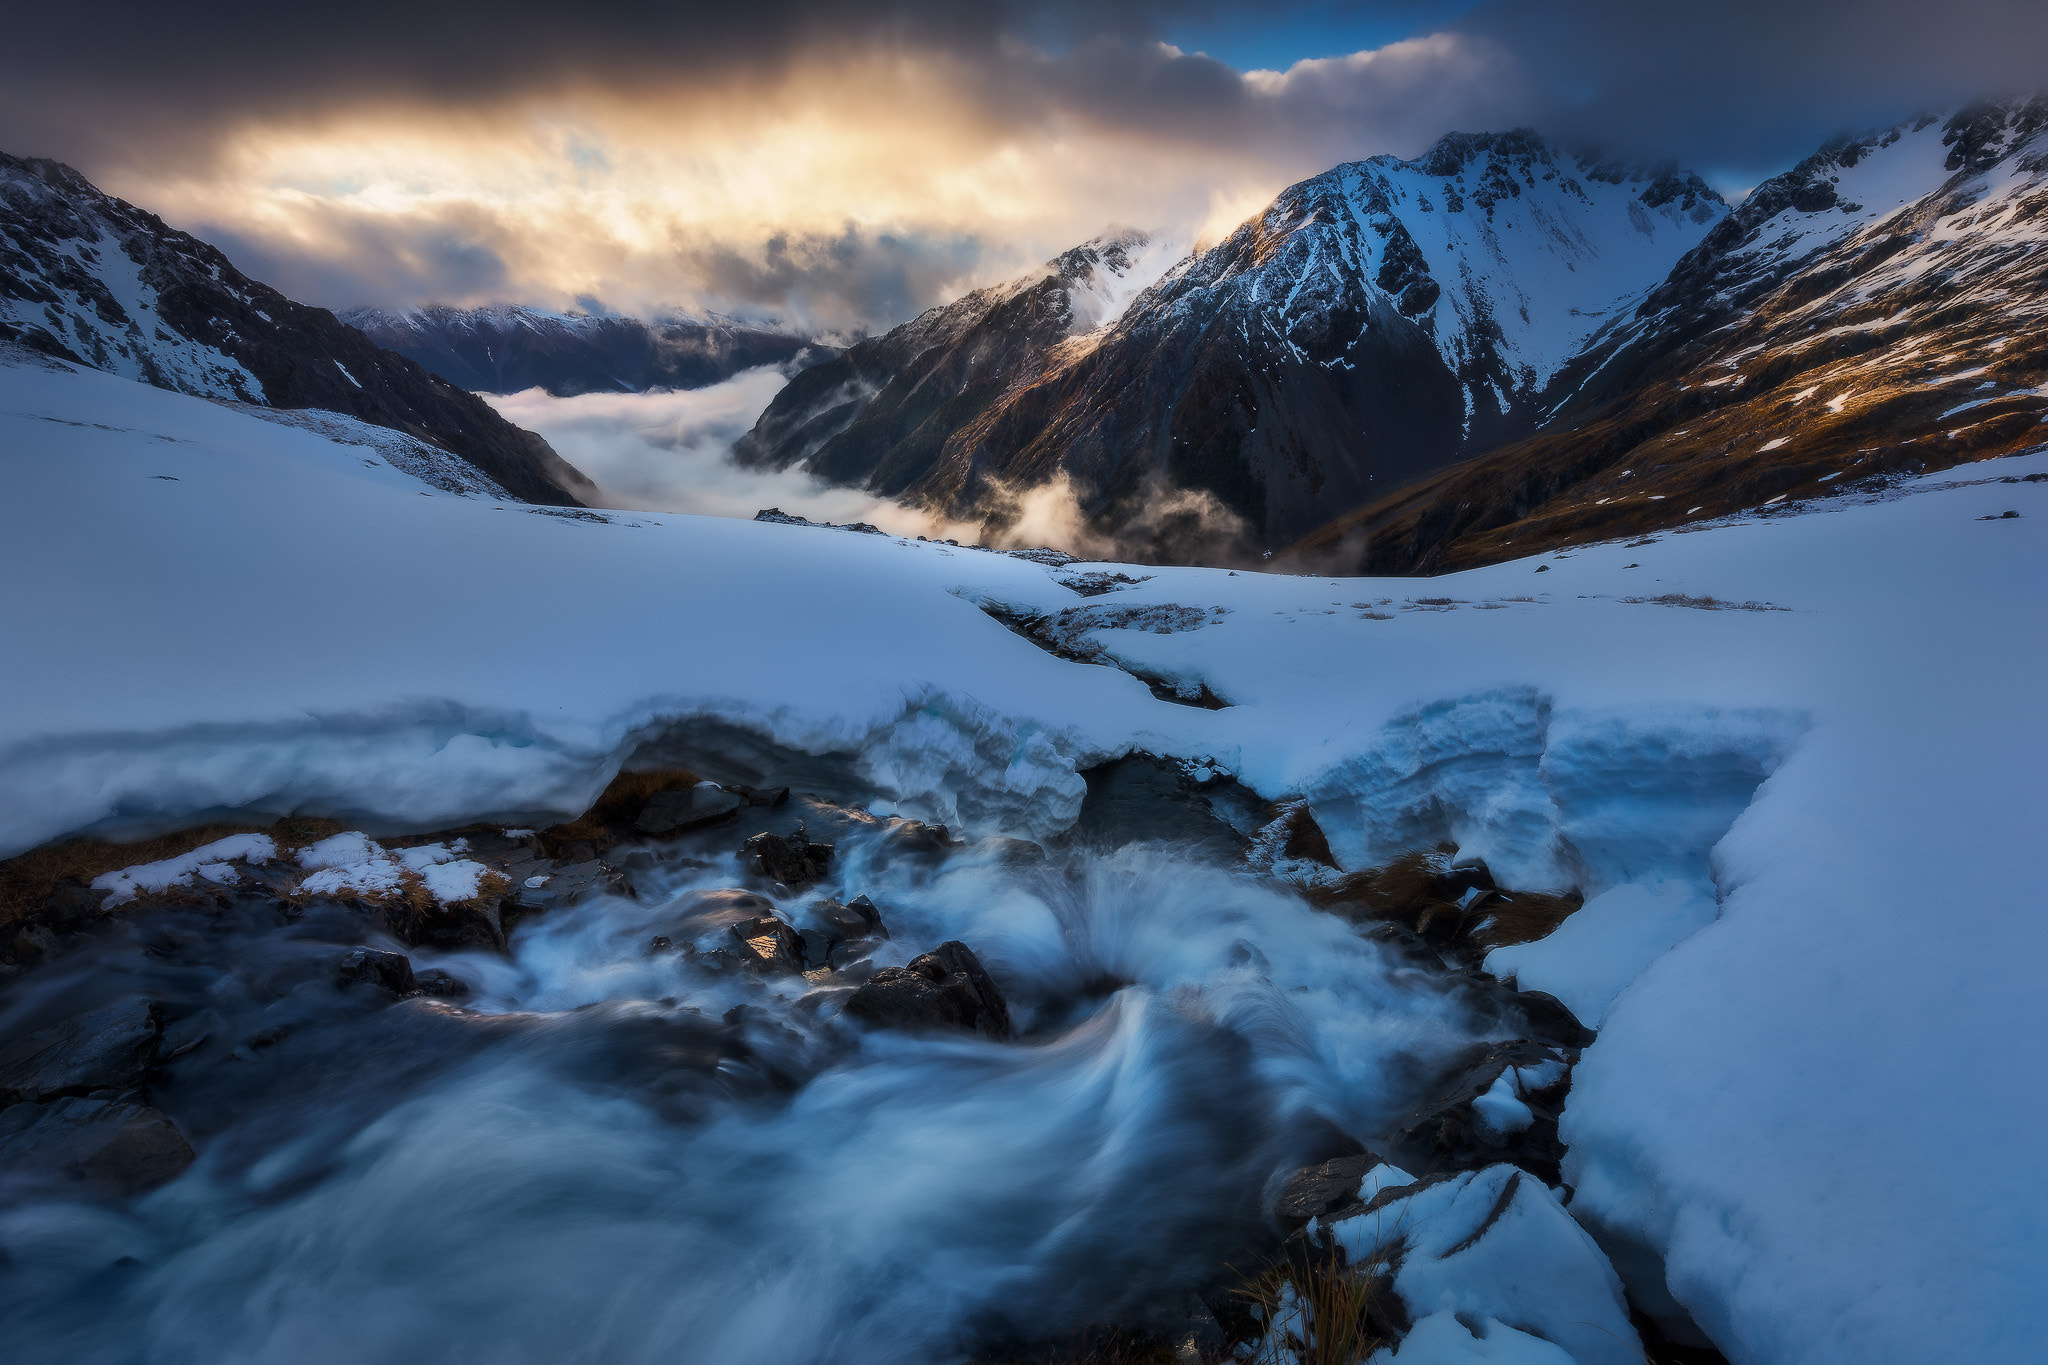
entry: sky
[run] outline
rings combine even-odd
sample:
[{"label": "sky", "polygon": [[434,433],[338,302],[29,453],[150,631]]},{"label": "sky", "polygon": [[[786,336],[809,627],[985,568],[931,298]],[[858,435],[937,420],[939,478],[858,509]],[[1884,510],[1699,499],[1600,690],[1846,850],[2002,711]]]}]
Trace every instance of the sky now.
[{"label": "sky", "polygon": [[562,3],[416,0],[290,7],[236,0],[191,7],[111,0],[90,9],[39,5],[12,16],[0,55],[0,151],[65,159],[104,187],[223,247],[244,270],[303,300],[331,307],[522,302],[547,308],[736,315],[837,337],[884,329],[979,285],[1014,275],[1112,226],[1136,226],[1191,241],[1215,240],[1292,182],[1364,155],[1417,155],[1443,133],[1524,126],[1635,158],[1676,160],[1732,194],[1789,165],[1835,131],[1887,124],[1921,109],[2038,85],[2048,62],[2048,5],[2036,0],[1751,0],[1673,5],[1650,0],[1405,0],[1238,5],[1162,0],[789,0]]}]

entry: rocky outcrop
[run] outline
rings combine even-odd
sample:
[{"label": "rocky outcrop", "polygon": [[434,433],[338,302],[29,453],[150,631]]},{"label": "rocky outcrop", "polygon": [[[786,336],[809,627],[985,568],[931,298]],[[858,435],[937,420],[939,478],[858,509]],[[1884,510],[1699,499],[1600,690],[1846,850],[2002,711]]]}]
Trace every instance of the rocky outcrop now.
[{"label": "rocky outcrop", "polygon": [[2038,229],[2048,205],[2048,96],[1917,118],[1878,134],[1836,139],[1783,175],[1764,182],[1679,263],[1633,315],[1602,333],[1548,385],[1543,429],[1383,497],[1304,536],[1293,549],[1330,570],[1399,574],[1448,572],[1594,540],[1647,535],[1727,515],[1882,487],[1886,479],[2034,448],[2048,401],[2048,257]]},{"label": "rocky outcrop", "polygon": [[[1288,542],[1330,518],[1534,425],[1546,382],[1631,297],[1654,286],[1727,210],[1705,183],[1667,168],[1628,168],[1554,149],[1529,131],[1449,137],[1413,163],[1386,156],[1346,165],[1294,186],[1216,247],[1180,262],[1103,329],[1062,341],[1057,306],[1013,316],[977,294],[798,377],[741,446],[747,458],[930,503],[953,514],[1001,517],[1008,490],[1064,480],[1098,530],[1118,539],[1120,555],[1213,559]],[[1064,297],[1058,270],[1039,297]]]},{"label": "rocky outcrop", "polygon": [[536,435],[511,425],[483,400],[375,343],[325,310],[301,305],[240,273],[217,249],[98,189],[60,162],[0,155],[0,340],[179,392],[286,409],[324,409],[407,434],[457,456],[515,497],[538,504],[579,506],[596,495],[594,487]]},{"label": "rocky outcrop", "polygon": [[559,397],[598,392],[639,392],[655,389],[694,389],[718,383],[742,371],[766,365],[796,366],[832,358],[838,351],[804,337],[726,321],[552,313],[526,307],[499,305],[475,310],[434,306],[394,313],[371,309],[347,310],[338,316],[378,345],[413,360],[429,372],[475,393],[507,394],[538,388]]}]

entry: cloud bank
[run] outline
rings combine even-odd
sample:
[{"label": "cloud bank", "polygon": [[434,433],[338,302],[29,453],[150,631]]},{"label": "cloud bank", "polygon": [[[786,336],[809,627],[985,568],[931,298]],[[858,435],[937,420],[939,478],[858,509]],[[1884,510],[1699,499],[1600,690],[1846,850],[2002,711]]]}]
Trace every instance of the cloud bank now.
[{"label": "cloud bank", "polygon": [[[1360,155],[1417,153],[1445,131],[1523,125],[1678,159],[1734,186],[1778,168],[1843,124],[1890,121],[1919,107],[2037,82],[2048,39],[2048,7],[2028,0],[1965,0],[1939,8],[1896,0],[1648,5],[1622,0],[1497,0],[1477,6],[1379,6],[1414,17],[1412,36],[1341,56],[1317,52],[1283,70],[1250,70],[1165,42],[1165,35],[1231,7],[1216,4],[774,0],[586,5],[368,0],[345,9],[224,3],[182,8],[114,0],[95,9],[91,34],[55,5],[15,15],[0,54],[0,148],[67,159],[108,187],[221,244],[249,272],[327,306],[518,301],[562,308],[593,299],[622,311],[720,312],[838,333],[884,328],[979,284],[1023,270],[1115,222],[1215,236],[1295,180]],[[1325,43],[1329,5],[1259,7],[1266,29]]]}]

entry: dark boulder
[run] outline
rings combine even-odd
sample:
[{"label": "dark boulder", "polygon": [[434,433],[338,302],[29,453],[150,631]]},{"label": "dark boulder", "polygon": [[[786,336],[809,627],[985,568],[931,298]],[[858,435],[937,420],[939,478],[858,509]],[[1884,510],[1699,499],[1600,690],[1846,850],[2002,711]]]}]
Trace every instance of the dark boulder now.
[{"label": "dark boulder", "polygon": [[1551,1185],[1558,1183],[1563,1150],[1556,1125],[1569,1085],[1569,1058],[1557,1051],[1525,1039],[1474,1047],[1438,1090],[1397,1123],[1390,1146],[1394,1159],[1407,1169],[1421,1171],[1470,1170],[1505,1162],[1529,1171]]},{"label": "dark boulder", "polygon": [[1359,1190],[1366,1174],[1384,1162],[1369,1150],[1342,1156],[1297,1170],[1284,1184],[1276,1203],[1275,1214],[1282,1227],[1291,1232],[1304,1226],[1314,1219],[1333,1214],[1359,1202]]},{"label": "dark boulder", "polygon": [[80,1094],[97,1090],[127,1090],[139,1086],[152,1060],[162,1030],[156,1006],[145,997],[130,995],[0,1047],[0,1095],[39,1100],[63,1094]]},{"label": "dark boulder", "polygon": [[833,845],[812,843],[801,825],[796,832],[786,837],[765,831],[746,840],[741,849],[743,858],[754,860],[763,876],[789,887],[803,886],[821,878],[833,852]]},{"label": "dark boulder", "polygon": [[1001,1041],[1012,1036],[1008,1009],[1000,991],[970,948],[961,942],[951,941],[911,961],[907,966],[880,970],[847,1000],[845,1014],[882,1027],[968,1031]]},{"label": "dark boulder", "polygon": [[685,790],[660,792],[647,800],[634,824],[634,829],[640,833],[658,837],[671,836],[729,819],[749,801],[710,782],[700,782]]},{"label": "dark boulder", "polygon": [[127,1198],[166,1182],[193,1162],[194,1152],[167,1116],[150,1107],[98,1098],[66,1097],[47,1104],[18,1103],[0,1112],[0,1188]]},{"label": "dark boulder", "polygon": [[342,981],[368,984],[399,995],[407,994],[415,989],[416,981],[409,959],[401,954],[360,947],[351,950],[343,956],[338,966],[338,976]]},{"label": "dark boulder", "polygon": [[862,895],[847,903],[826,899],[811,907],[808,913],[816,926],[803,933],[806,967],[814,969],[832,966],[834,954],[847,945],[863,945],[889,936],[878,909],[869,897]]},{"label": "dark boulder", "polygon": [[657,939],[717,970],[732,964],[760,971],[801,972],[805,965],[804,943],[796,930],[778,915],[772,900],[739,887],[688,892],[675,903],[676,916]]}]

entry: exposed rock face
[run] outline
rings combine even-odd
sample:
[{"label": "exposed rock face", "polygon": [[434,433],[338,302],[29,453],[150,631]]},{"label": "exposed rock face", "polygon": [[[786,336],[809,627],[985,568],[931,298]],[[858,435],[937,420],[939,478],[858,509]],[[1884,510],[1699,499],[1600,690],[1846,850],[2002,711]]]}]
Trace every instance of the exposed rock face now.
[{"label": "exposed rock face", "polygon": [[469,310],[435,306],[395,314],[373,309],[350,310],[338,315],[378,345],[408,357],[432,373],[473,392],[507,394],[539,387],[554,396],[705,387],[751,368],[829,359],[838,352],[800,336],[724,322],[557,314],[524,307],[501,305]]},{"label": "exposed rock face", "polygon": [[1011,1023],[1004,996],[966,944],[950,941],[900,967],[880,970],[849,998],[844,1011],[849,1015],[883,1027],[974,1032],[999,1041],[1011,1037]]},{"label": "exposed rock face", "polygon": [[2034,447],[2048,403],[2048,96],[1912,120],[1879,134],[1835,140],[1785,174],[1763,183],[1670,272],[1633,315],[1607,330],[1553,380],[1541,406],[1554,410],[1543,431],[1416,484],[1317,530],[1299,548],[1337,556],[1342,569],[1376,573],[1446,572],[1578,542],[1652,532],[1774,502],[1831,494],[1872,476],[1930,470]]},{"label": "exposed rock face", "polygon": [[1094,325],[1118,293],[1143,279],[1145,234],[1119,231],[1072,249],[1035,274],[975,292],[796,375],[732,452],[737,462],[760,467],[804,466],[823,479],[868,487],[890,497],[927,496],[952,436],[999,401],[1010,388],[1041,373],[1067,338]]},{"label": "exposed rock face", "polygon": [[[1090,516],[1129,539],[1172,490],[1202,490],[1243,521],[1248,546],[1283,544],[1329,518],[1535,424],[1545,384],[1586,340],[1658,281],[1727,211],[1701,180],[1664,169],[1630,169],[1560,153],[1526,130],[1494,135],[1453,135],[1413,163],[1386,157],[1345,165],[1291,188],[1217,247],[1179,263],[1102,330],[1059,343],[1057,308],[1013,320],[987,304],[938,311],[850,353],[837,380],[822,366],[785,391],[745,443],[749,457],[928,501],[960,515],[1001,510],[997,483],[1026,487],[1066,476]],[[1190,548],[1166,525],[1148,547],[1168,558]],[[1028,361],[990,338],[1031,336]],[[946,385],[931,384],[939,353],[953,358]],[[1047,298],[1061,292],[1057,273],[1043,283]]]},{"label": "exposed rock face", "polygon": [[218,250],[101,191],[60,162],[0,155],[0,340],[183,393],[287,409],[325,409],[408,434],[458,456],[515,497],[541,504],[579,506],[596,490],[539,437],[509,424],[482,400],[376,344],[326,311],[298,304],[241,274]]}]

